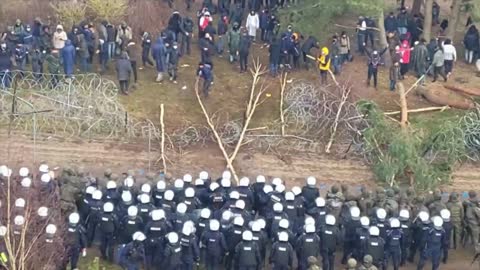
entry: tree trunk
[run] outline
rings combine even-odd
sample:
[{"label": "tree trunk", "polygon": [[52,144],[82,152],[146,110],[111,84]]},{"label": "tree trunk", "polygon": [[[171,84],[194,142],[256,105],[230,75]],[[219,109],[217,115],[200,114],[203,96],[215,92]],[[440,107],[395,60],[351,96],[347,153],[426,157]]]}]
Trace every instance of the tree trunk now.
[{"label": "tree trunk", "polygon": [[414,0],[412,7],[411,13],[414,14],[419,14],[421,13],[421,9],[423,2],[423,0]]},{"label": "tree trunk", "polygon": [[458,21],[459,21],[460,9],[462,2],[462,0],[453,0],[451,12],[449,18],[449,26],[447,30],[447,35],[446,33],[447,38],[453,39],[455,37]]},{"label": "tree trunk", "polygon": [[426,0],[425,5],[425,9],[423,31],[423,36],[424,38],[427,42],[430,41],[431,37],[432,23],[432,18],[433,0]]},{"label": "tree trunk", "polygon": [[[379,50],[383,50],[384,48],[388,47],[388,43],[386,37],[386,32],[384,24],[384,12],[382,8],[379,12],[378,26],[379,30],[379,36],[380,46]],[[384,55],[385,64],[388,68],[389,67],[391,66],[392,62],[391,56],[389,50],[387,49]]]}]

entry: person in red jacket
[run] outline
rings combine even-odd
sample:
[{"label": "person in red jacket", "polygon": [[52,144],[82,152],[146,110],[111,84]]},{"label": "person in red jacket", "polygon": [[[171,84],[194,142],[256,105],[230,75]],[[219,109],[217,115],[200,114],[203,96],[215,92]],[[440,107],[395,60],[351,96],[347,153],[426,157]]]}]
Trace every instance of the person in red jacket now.
[{"label": "person in red jacket", "polygon": [[414,49],[410,47],[408,40],[404,40],[401,45],[400,50],[400,69],[401,79],[403,79],[405,74],[408,72],[410,62],[411,50]]}]

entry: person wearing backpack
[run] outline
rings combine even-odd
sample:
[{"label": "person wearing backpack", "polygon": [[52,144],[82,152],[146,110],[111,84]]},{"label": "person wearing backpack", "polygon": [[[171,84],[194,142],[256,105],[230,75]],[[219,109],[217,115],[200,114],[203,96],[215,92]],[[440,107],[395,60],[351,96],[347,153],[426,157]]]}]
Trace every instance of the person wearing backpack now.
[{"label": "person wearing backpack", "polygon": [[125,245],[120,245],[117,250],[116,255],[115,263],[119,264],[124,270],[139,270],[141,266],[145,266],[145,251],[144,242],[146,238],[142,232],[135,232],[132,237],[133,241]]}]

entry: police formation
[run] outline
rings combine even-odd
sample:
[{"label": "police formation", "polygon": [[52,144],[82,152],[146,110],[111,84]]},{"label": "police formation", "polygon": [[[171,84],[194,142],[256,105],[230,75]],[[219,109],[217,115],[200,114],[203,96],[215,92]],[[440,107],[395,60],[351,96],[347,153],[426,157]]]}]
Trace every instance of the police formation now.
[{"label": "police formation", "polygon": [[201,172],[195,181],[190,174],[173,181],[172,186],[161,174],[154,184],[145,183],[139,186],[133,176],[126,176],[121,186],[117,186],[117,181],[106,174],[106,187],[101,187],[94,182],[85,188],[84,197],[78,205],[78,212],[72,213],[69,219],[69,232],[76,236],[71,261],[74,270],[81,250],[92,245],[96,238],[100,240],[100,251],[104,259],[114,261],[125,269],[192,269],[200,264],[208,269],[263,269],[268,266],[274,269],[319,269],[316,259],[322,257],[322,267],[326,270],[335,269],[335,257],[342,255],[341,262],[351,269],[398,269],[418,256],[417,269],[422,269],[427,261],[432,261],[432,269],[439,269],[440,262],[447,263],[449,250],[469,241],[478,242],[478,212],[476,194],[470,191],[470,198],[462,204],[457,193],[451,193],[448,203],[443,203],[440,191],[425,196],[416,194],[413,189],[406,190],[377,188],[375,193],[362,188],[361,194],[355,195],[343,184],[340,189],[334,184],[322,198],[315,177],[307,177],[304,187],[294,186],[288,192],[281,178],[274,178],[269,184],[264,176],[257,176],[254,184],[246,177],[240,179],[238,186],[232,186],[231,174],[226,170],[218,180],[212,180],[206,172]]}]

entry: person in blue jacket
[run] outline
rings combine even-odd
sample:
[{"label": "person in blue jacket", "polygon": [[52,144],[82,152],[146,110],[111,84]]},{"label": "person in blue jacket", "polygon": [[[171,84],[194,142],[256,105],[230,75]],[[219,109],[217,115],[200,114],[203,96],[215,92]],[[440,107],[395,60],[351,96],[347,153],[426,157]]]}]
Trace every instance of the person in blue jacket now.
[{"label": "person in blue jacket", "polygon": [[75,59],[76,55],[76,50],[71,41],[67,40],[65,43],[65,47],[61,50],[61,55],[64,72],[67,77],[72,77],[74,72]]},{"label": "person in blue jacket", "polygon": [[154,58],[156,66],[157,72],[157,76],[156,81],[160,83],[163,79],[163,74],[166,70],[166,60],[165,62],[166,54],[166,48],[164,44],[162,36],[161,38],[160,36],[152,47],[152,57]]}]

